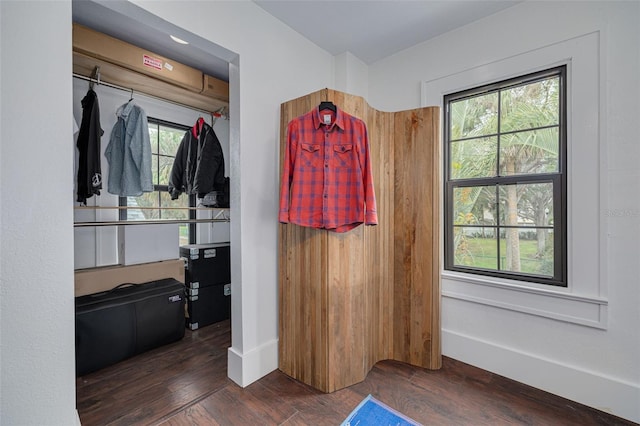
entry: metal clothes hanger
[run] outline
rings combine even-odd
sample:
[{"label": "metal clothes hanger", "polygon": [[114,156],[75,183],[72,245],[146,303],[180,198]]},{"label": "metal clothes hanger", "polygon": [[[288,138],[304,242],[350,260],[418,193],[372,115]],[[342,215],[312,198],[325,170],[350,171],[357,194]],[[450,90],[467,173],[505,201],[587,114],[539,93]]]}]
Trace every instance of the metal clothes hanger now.
[{"label": "metal clothes hanger", "polygon": [[94,89],[94,79],[96,83],[96,84],[100,85],[100,67],[96,66],[92,75],[89,79],[89,89],[92,90]]}]

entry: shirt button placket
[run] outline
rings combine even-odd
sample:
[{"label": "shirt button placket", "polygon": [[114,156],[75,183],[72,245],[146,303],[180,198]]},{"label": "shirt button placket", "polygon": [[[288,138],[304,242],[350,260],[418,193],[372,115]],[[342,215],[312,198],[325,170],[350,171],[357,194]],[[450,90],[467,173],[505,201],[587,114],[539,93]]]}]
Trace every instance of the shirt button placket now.
[{"label": "shirt button placket", "polygon": [[326,227],[327,226],[328,212],[328,198],[329,176],[330,171],[329,168],[329,152],[330,154],[329,145],[329,132],[325,130],[324,153],[324,168],[323,193],[323,226]]}]

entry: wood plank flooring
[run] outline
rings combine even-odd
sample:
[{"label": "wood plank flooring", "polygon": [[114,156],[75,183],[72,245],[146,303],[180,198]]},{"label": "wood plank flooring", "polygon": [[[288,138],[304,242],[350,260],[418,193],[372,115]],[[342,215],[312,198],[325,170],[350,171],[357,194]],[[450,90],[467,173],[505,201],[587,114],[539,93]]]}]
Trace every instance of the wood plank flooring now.
[{"label": "wood plank flooring", "polygon": [[339,425],[368,393],[424,425],[631,425],[635,424],[445,357],[442,369],[435,371],[425,370],[394,361],[379,361],[363,382],[330,394],[325,394],[294,380],[277,370],[243,389],[226,377],[227,349],[230,345],[230,321],[225,321],[194,331],[187,330],[183,340],[151,351],[77,379],[77,408],[83,426],[104,425],[162,425],[167,426],[206,425],[314,425]]}]

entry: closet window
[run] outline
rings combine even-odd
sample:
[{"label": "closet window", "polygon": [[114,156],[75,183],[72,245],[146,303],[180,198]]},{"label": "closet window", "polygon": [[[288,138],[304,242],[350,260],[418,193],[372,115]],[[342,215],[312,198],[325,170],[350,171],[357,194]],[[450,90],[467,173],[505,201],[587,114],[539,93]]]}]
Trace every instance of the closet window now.
[{"label": "closet window", "polygon": [[566,66],[554,68],[444,96],[445,116],[444,130],[445,158],[445,269],[456,271],[567,287],[566,194]]},{"label": "closet window", "polygon": [[[120,206],[139,207],[121,210],[120,219],[132,221],[137,220],[183,219],[187,220],[196,218],[195,211],[186,209],[176,209],[176,207],[195,207],[195,196],[184,196],[172,201],[168,189],[168,181],[178,147],[185,133],[190,127],[149,117],[148,122],[152,156],[152,172],[154,187],[154,191],[135,197],[120,197]],[[179,244],[184,245],[196,242],[195,234],[196,230],[195,224],[181,224]]]}]

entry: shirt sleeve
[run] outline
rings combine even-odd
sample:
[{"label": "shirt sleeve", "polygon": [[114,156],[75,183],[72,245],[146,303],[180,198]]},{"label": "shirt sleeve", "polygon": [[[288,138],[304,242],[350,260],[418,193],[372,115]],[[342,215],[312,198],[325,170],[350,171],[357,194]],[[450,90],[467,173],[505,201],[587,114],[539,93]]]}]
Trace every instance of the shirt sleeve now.
[{"label": "shirt sleeve", "polygon": [[279,223],[289,223],[290,188],[293,174],[297,141],[297,134],[295,122],[291,121],[287,127],[287,137],[284,155],[283,167],[281,181],[279,205]]},{"label": "shirt sleeve", "polygon": [[363,121],[361,148],[360,152],[362,157],[361,161],[363,173],[363,185],[365,192],[365,225],[377,225],[378,223],[377,211],[375,194],[369,146],[368,139],[368,135],[366,126]]}]

